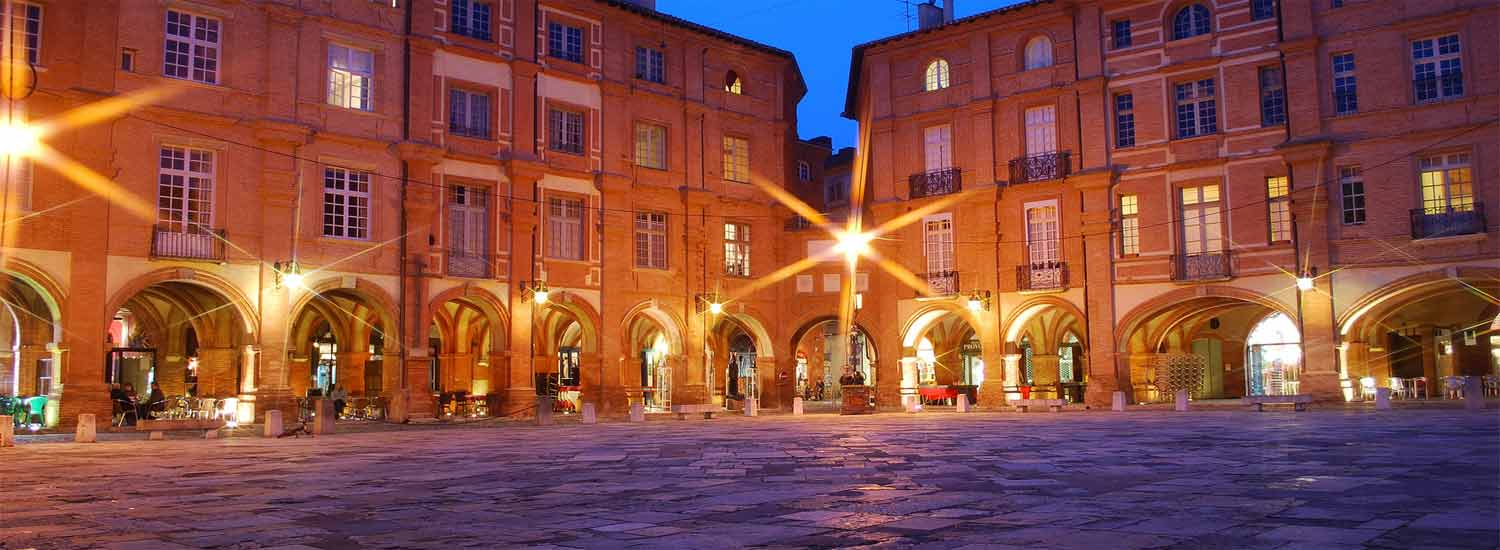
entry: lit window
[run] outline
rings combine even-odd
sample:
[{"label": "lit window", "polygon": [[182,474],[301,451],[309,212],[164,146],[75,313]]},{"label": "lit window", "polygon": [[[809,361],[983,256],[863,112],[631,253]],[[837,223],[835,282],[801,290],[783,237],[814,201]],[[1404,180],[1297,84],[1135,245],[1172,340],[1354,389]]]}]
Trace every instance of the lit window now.
[{"label": "lit window", "polygon": [[745,183],[750,182],[749,143],[747,139],[731,136],[723,136],[723,178],[730,181]]},{"label": "lit window", "polygon": [[1116,135],[1116,146],[1122,148],[1135,146],[1135,124],[1133,110],[1133,96],[1129,93],[1123,93],[1115,96]]},{"label": "lit window", "polygon": [[1177,138],[1187,138],[1202,135],[1217,133],[1215,90],[1215,84],[1213,79],[1195,81],[1175,85]]},{"label": "lit window", "polygon": [[1469,158],[1468,153],[1455,153],[1421,158],[1420,162],[1423,209],[1428,214],[1441,214],[1453,211],[1473,211],[1474,203]]},{"label": "lit window", "polygon": [[1198,187],[1184,188],[1180,190],[1182,235],[1182,251],[1184,255],[1191,256],[1206,254],[1216,254],[1223,251],[1222,214],[1220,200],[1219,185],[1207,185]]},{"label": "lit window", "polygon": [[1193,4],[1178,11],[1174,17],[1173,26],[1173,39],[1177,40],[1207,34],[1211,31],[1211,15],[1208,9],[1200,4]]},{"label": "lit window", "polygon": [[547,246],[547,255],[551,258],[574,260],[582,260],[584,256],[583,205],[582,200],[554,197],[549,199],[548,205],[547,228],[548,233]]},{"label": "lit window", "polygon": [[1463,78],[1461,62],[1461,49],[1458,35],[1454,34],[1440,37],[1412,41],[1412,53],[1414,77],[1414,89],[1416,101],[1421,102],[1434,101],[1463,96]]},{"label": "lit window", "polygon": [[160,149],[158,195],[158,229],[182,233],[199,233],[212,230],[214,211],[213,205],[215,170],[215,153],[210,150],[165,146]]},{"label": "lit window", "polygon": [[1266,177],[1269,239],[1270,243],[1288,242],[1292,241],[1292,219],[1290,207],[1289,179],[1285,176]]},{"label": "lit window", "polygon": [[655,212],[640,212],[635,215],[635,266],[640,268],[659,269],[667,269],[667,214]]},{"label": "lit window", "polygon": [[212,84],[218,84],[221,28],[219,19],[203,17],[175,10],[167,10],[164,67],[164,76]]},{"label": "lit window", "polygon": [[39,64],[39,50],[41,34],[42,9],[40,5],[21,2],[10,2],[8,6],[11,20],[10,35],[10,43],[12,47],[24,44],[26,59],[30,64]]},{"label": "lit window", "polygon": [[370,194],[369,190],[370,172],[334,167],[325,167],[323,210],[323,236],[357,239],[365,239],[369,238]]},{"label": "lit window", "polygon": [[662,126],[637,122],[635,129],[635,162],[639,166],[657,169],[666,169],[666,128]]},{"label": "lit window", "polygon": [[469,37],[487,41],[491,39],[490,20],[491,8],[489,2],[479,2],[471,0],[452,0],[450,27],[451,32]]},{"label": "lit window", "polygon": [[583,59],[582,47],[583,39],[583,29],[556,22],[550,22],[548,28],[548,56],[576,63],[581,63]]},{"label": "lit window", "polygon": [[947,61],[942,59],[938,59],[929,63],[926,68],[925,75],[925,84],[924,89],[927,91],[933,91],[948,88],[950,84],[950,76],[949,65]]},{"label": "lit window", "polygon": [[584,153],[584,115],[580,112],[558,109],[550,109],[548,114],[549,122],[549,146],[552,150],[571,154],[580,155]]},{"label": "lit window", "polygon": [[488,94],[479,93],[460,89],[451,89],[449,97],[449,130],[451,134],[477,138],[488,138],[490,134],[490,107]]},{"label": "lit window", "polygon": [[636,47],[636,63],[635,78],[656,83],[664,83],[664,53],[660,50],[644,47]]},{"label": "lit window", "polygon": [[1120,255],[1125,256],[1139,255],[1139,225],[1138,196],[1133,194],[1120,196],[1120,216],[1121,226]]},{"label": "lit window", "polygon": [[1039,36],[1031,39],[1026,45],[1024,50],[1025,70],[1030,70],[1048,67],[1053,64],[1053,50],[1051,40],[1043,36]]},{"label": "lit window", "polygon": [[1263,67],[1259,71],[1262,122],[1263,126],[1272,126],[1286,123],[1286,102],[1284,85],[1281,69],[1272,67]]},{"label": "lit window", "polygon": [[726,73],[724,88],[725,91],[732,94],[739,95],[743,94],[743,87],[741,79],[735,71],[730,71]]},{"label": "lit window", "polygon": [[736,223],[729,222],[724,224],[725,272],[728,276],[749,277],[751,273],[750,254],[750,229],[748,224]]},{"label": "lit window", "polygon": [[1365,191],[1363,183],[1361,166],[1339,166],[1339,177],[1342,207],[1342,219],[1344,225],[1356,225],[1363,224],[1366,219]]},{"label": "lit window", "polygon": [[1358,112],[1356,68],[1355,57],[1354,53],[1342,53],[1333,55],[1332,62],[1334,80],[1333,84],[1335,108],[1336,114],[1341,115],[1353,114]]},{"label": "lit window", "polygon": [[368,111],[372,110],[373,54],[369,51],[352,48],[337,44],[330,44],[328,55],[329,72],[328,103],[340,107]]}]

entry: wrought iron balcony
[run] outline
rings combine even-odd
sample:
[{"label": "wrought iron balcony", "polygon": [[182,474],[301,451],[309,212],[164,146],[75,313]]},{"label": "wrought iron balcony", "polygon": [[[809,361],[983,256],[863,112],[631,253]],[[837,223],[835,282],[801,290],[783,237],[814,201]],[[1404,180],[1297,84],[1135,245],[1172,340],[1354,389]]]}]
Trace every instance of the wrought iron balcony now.
[{"label": "wrought iron balcony", "polygon": [[1025,156],[1009,161],[1010,184],[1017,184],[1062,179],[1070,173],[1070,152],[1062,151]]},{"label": "wrought iron balcony", "polygon": [[488,278],[490,274],[490,255],[460,250],[449,250],[447,254],[447,272],[449,276],[471,278]]},{"label": "wrought iron balcony", "polygon": [[914,174],[909,177],[910,189],[909,197],[913,199],[951,194],[961,192],[961,170],[955,167]]},{"label": "wrought iron balcony", "polygon": [[1035,262],[1017,266],[1017,289],[1023,291],[1064,289],[1068,287],[1069,275],[1067,264],[1063,262]]},{"label": "wrought iron balcony", "polygon": [[162,258],[196,260],[223,262],[226,258],[225,233],[223,229],[217,230],[188,225],[184,230],[156,227],[153,234],[151,254],[153,258]]},{"label": "wrought iron balcony", "polygon": [[957,271],[942,271],[922,274],[922,278],[927,281],[930,290],[934,295],[945,296],[955,295],[959,293],[959,280]]},{"label": "wrought iron balcony", "polygon": [[1231,277],[1231,266],[1230,255],[1228,251],[1173,256],[1173,270],[1172,279],[1176,281],[1196,281],[1225,279]]},{"label": "wrought iron balcony", "polygon": [[1474,202],[1468,205],[1412,209],[1410,213],[1411,235],[1413,239],[1422,239],[1484,233],[1487,227],[1483,202]]}]

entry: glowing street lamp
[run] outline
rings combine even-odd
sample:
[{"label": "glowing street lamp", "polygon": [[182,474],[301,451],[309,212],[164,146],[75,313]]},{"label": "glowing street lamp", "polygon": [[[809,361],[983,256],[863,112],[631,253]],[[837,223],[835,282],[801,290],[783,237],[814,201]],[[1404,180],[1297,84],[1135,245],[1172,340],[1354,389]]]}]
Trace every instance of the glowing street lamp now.
[{"label": "glowing street lamp", "polygon": [[39,148],[40,142],[40,131],[36,128],[23,122],[9,122],[0,124],[0,155],[28,157],[35,155]]},{"label": "glowing street lamp", "polygon": [[989,310],[991,302],[991,295],[989,291],[979,291],[977,290],[970,293],[966,303],[967,308],[972,312],[977,313]]},{"label": "glowing street lamp", "polygon": [[701,294],[697,296],[697,312],[702,313],[706,312],[711,315],[716,316],[722,314],[724,306],[723,298],[716,294]]},{"label": "glowing street lamp", "polygon": [[1314,287],[1314,278],[1305,276],[1303,277],[1297,277],[1296,282],[1297,288],[1302,291],[1311,291]]},{"label": "glowing street lamp", "polygon": [[544,305],[548,303],[550,298],[550,290],[544,281],[534,281],[528,284],[523,282],[519,285],[523,293],[523,298],[528,298],[532,302],[539,305]]},{"label": "glowing street lamp", "polygon": [[849,261],[853,261],[858,257],[866,255],[870,252],[870,243],[874,237],[873,233],[863,232],[846,231],[836,234],[837,242],[834,247],[834,250],[843,254]]},{"label": "glowing street lamp", "polygon": [[304,282],[304,277],[301,272],[300,265],[294,260],[283,262],[277,262],[273,264],[273,270],[275,274],[276,286],[296,290],[303,288]]}]

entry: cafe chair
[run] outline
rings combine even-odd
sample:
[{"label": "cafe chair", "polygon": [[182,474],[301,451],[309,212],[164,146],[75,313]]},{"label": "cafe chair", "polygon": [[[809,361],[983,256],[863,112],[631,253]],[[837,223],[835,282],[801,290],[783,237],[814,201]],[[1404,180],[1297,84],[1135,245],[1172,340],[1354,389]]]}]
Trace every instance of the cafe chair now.
[{"label": "cafe chair", "polygon": [[1375,378],[1371,377],[1364,377],[1359,379],[1361,391],[1361,398],[1366,401],[1373,400],[1376,394],[1376,385]]},{"label": "cafe chair", "polygon": [[135,407],[129,405],[129,403],[117,399],[112,401],[113,411],[112,426],[121,427],[126,425],[125,418],[130,417],[132,423],[138,423],[139,419]]}]

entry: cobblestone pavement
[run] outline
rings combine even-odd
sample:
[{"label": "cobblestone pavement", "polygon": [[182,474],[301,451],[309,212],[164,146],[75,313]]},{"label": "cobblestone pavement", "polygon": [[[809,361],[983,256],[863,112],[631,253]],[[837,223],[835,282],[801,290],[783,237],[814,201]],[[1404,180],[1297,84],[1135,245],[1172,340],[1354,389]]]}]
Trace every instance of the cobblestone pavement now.
[{"label": "cobblestone pavement", "polygon": [[1500,547],[1500,413],[1454,411],[1316,412],[1272,412],[952,414],[773,417],[540,427],[511,424],[480,429],[383,431],[281,440],[250,438],[24,445],[0,451],[0,548],[334,548],[653,547],[687,549],[731,547],[1115,548]]}]

